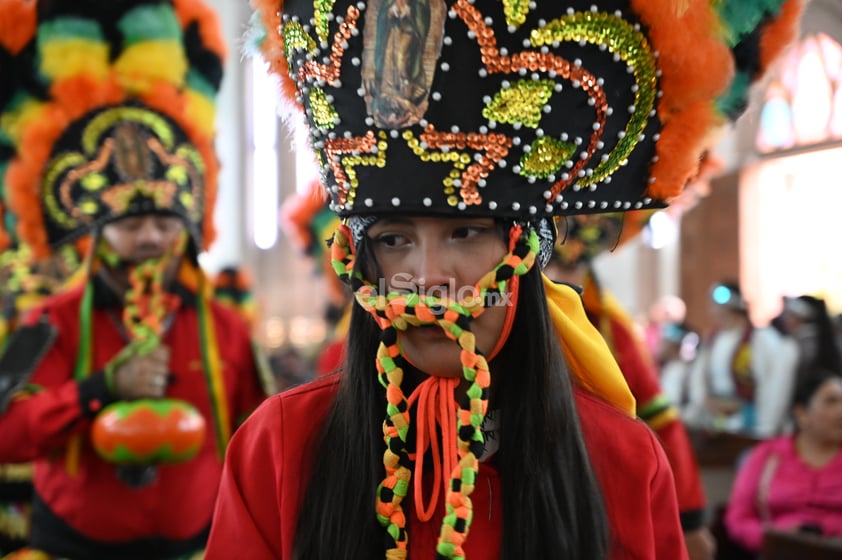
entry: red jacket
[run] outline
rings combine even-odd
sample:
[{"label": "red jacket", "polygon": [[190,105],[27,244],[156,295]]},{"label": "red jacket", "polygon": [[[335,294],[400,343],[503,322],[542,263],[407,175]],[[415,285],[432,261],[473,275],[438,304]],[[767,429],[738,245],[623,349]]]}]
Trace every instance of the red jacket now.
[{"label": "red jacket", "polygon": [[[79,383],[73,377],[79,343],[79,313],[83,289],[79,288],[46,300],[43,310],[59,334],[29,382],[43,389],[27,397],[17,398],[0,418],[0,462],[36,461],[34,482],[37,499],[48,508],[48,517],[86,541],[131,542],[139,539],[188,540],[207,531],[222,467],[213,435],[212,409],[201,358],[197,307],[182,304],[162,342],[171,349],[171,381],[166,396],[191,402],[207,420],[208,432],[199,454],[186,463],[158,467],[157,481],[135,490],[117,478],[115,466],[102,460],[92,448],[88,435],[94,415],[109,398],[100,369],[126,345],[112,313],[95,303],[92,320],[93,343],[91,377]],[[249,332],[240,318],[220,305],[211,302],[211,313],[222,364],[225,392],[232,425],[256,408],[267,397],[260,384]],[[78,460],[68,459],[68,443],[76,433],[82,435]],[[33,534],[38,530],[39,519],[33,515]]]},{"label": "red jacket", "polygon": [[[246,422],[231,440],[205,560],[285,560],[290,558],[297,514],[307,488],[307,472],[303,471],[307,455],[314,452],[312,445],[336,392],[338,376],[330,376],[271,397]],[[614,544],[611,560],[679,560],[687,558],[679,523],[673,479],[661,446],[644,423],[630,418],[592,395],[577,390],[576,403],[590,455],[606,500]],[[476,512],[490,512],[474,516],[465,547],[467,558],[475,560],[500,558],[501,514],[500,483],[493,465],[482,463],[471,499]],[[440,500],[438,514],[424,524],[417,519],[414,508],[407,507],[410,559],[433,558],[444,507]]]}]

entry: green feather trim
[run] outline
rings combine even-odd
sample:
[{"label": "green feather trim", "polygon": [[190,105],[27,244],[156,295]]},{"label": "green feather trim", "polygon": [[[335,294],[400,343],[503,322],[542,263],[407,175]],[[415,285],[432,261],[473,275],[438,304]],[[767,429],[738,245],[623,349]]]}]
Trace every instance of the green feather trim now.
[{"label": "green feather trim", "polygon": [[735,75],[728,91],[717,100],[717,107],[720,112],[726,115],[730,115],[741,112],[746,101],[751,83],[751,76],[744,72],[740,72]]},{"label": "green feather trim", "polygon": [[785,0],[723,0],[717,3],[717,10],[721,20],[727,31],[726,36],[728,43],[732,47],[739,43],[742,37],[753,32],[766,16],[778,14]]},{"label": "green feather trim", "polygon": [[156,5],[143,5],[128,11],[120,20],[118,26],[124,35],[125,47],[144,41],[159,40],[181,40],[182,34],[180,26],[171,6],[164,4]]},{"label": "green feather trim", "polygon": [[268,36],[267,31],[261,20],[259,12],[254,12],[250,18],[247,28],[244,34],[242,51],[247,57],[252,58],[261,55],[261,49]]},{"label": "green feather trim", "polygon": [[88,19],[76,17],[62,17],[54,20],[42,23],[39,27],[37,33],[37,40],[39,49],[51,41],[65,39],[85,39],[94,42],[104,42],[104,37],[98,23]]}]

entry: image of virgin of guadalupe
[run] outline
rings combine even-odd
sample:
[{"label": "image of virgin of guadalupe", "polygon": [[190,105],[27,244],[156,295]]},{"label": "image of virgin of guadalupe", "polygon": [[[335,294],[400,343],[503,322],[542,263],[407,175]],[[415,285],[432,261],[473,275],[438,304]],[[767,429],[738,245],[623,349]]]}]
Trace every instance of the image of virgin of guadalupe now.
[{"label": "image of virgin of guadalupe", "polygon": [[368,114],[374,119],[376,126],[391,129],[407,127],[418,123],[426,112],[431,85],[442,44],[446,7],[443,0],[371,0],[368,5],[365,24],[362,75]]}]

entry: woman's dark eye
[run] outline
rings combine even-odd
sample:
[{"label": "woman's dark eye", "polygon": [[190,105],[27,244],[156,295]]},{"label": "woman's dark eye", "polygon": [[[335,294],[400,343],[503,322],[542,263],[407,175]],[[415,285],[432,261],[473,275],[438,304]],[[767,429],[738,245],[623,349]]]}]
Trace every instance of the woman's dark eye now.
[{"label": "woman's dark eye", "polygon": [[377,244],[382,246],[389,247],[395,247],[399,245],[403,241],[403,237],[399,235],[395,234],[382,234],[377,236],[374,240]]},{"label": "woman's dark eye", "polygon": [[478,235],[482,234],[486,229],[486,228],[475,226],[467,226],[463,227],[455,228],[452,234],[453,237],[457,239],[464,239],[472,237]]}]

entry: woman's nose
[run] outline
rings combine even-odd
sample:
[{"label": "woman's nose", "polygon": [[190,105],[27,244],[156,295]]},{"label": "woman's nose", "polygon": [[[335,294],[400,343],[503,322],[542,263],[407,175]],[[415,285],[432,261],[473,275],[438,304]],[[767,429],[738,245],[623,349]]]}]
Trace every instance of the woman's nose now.
[{"label": "woman's nose", "polygon": [[419,243],[415,276],[415,282],[420,292],[428,292],[433,288],[437,288],[438,295],[442,295],[441,288],[447,289],[454,281],[453,275],[449,265],[447,253],[444,247],[432,240]]}]

